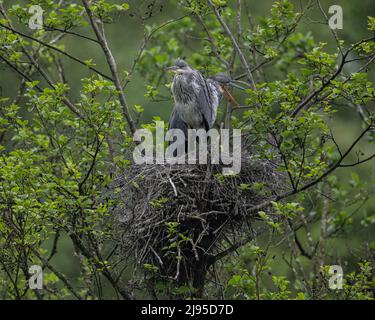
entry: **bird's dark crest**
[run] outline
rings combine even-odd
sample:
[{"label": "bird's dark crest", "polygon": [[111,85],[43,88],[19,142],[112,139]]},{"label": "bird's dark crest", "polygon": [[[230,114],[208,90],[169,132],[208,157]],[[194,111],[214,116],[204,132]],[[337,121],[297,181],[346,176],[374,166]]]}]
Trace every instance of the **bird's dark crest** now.
[{"label": "bird's dark crest", "polygon": [[180,68],[186,67],[189,65],[182,59],[178,58],[177,60],[176,58],[175,65]]},{"label": "bird's dark crest", "polygon": [[218,82],[223,84],[227,84],[231,82],[231,78],[225,73],[218,73],[218,74],[211,76],[210,79],[211,79]]}]

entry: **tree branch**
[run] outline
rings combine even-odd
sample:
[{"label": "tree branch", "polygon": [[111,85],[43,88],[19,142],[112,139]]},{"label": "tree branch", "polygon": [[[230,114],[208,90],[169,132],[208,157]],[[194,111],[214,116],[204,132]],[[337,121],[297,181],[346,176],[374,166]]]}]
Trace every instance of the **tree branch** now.
[{"label": "tree branch", "polygon": [[109,47],[104,33],[104,29],[100,32],[98,25],[92,12],[87,1],[88,0],[82,0],[83,5],[89,18],[91,25],[100,44],[107,60],[108,65],[111,71],[112,77],[112,82],[113,81],[118,92],[118,97],[123,110],[123,114],[129,126],[131,132],[133,135],[136,130],[132,119],[130,113],[128,104],[122,88],[121,82],[118,75],[117,66],[116,62],[112,53]]},{"label": "tree branch", "polygon": [[256,212],[261,210],[269,206],[273,200],[276,202],[291,196],[299,193],[310,188],[320,182],[335,170],[340,167],[341,163],[358,143],[367,132],[373,128],[373,124],[370,124],[356,139],[342,156],[335,164],[319,177],[315,180],[301,187],[274,197],[273,199],[266,201],[256,206],[248,205],[249,209],[249,212]]},{"label": "tree branch", "polygon": [[47,43],[43,41],[28,35],[22,32],[16,30],[1,23],[0,22],[0,26],[10,31],[23,37],[38,43],[48,48],[58,52],[71,59],[86,67],[105,78],[109,80],[113,81],[112,78],[103,73],[97,69],[93,67],[89,66],[83,61],[66,52]]},{"label": "tree branch", "polygon": [[254,91],[256,91],[256,85],[253,78],[251,71],[246,59],[235,38],[227,25],[220,15],[216,7],[212,2],[211,0],[208,0],[208,3],[214,12],[217,19],[220,23],[225,32],[230,39],[236,51],[239,56],[241,62],[245,69],[247,76],[248,80],[250,83]]}]

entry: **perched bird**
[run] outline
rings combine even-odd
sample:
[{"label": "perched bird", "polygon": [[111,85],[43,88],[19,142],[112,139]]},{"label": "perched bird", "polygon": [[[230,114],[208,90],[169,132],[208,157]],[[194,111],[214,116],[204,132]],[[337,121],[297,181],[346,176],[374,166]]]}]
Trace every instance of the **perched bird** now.
[{"label": "perched bird", "polygon": [[169,125],[169,129],[179,129],[183,131],[186,138],[188,129],[202,129],[209,130],[215,124],[217,108],[224,93],[232,102],[237,103],[224,86],[232,84],[229,77],[222,73],[212,77],[205,79],[200,72],[192,68],[182,59],[177,59],[174,66],[166,69],[175,73],[172,85],[172,93],[175,101],[175,105],[170,118]]}]

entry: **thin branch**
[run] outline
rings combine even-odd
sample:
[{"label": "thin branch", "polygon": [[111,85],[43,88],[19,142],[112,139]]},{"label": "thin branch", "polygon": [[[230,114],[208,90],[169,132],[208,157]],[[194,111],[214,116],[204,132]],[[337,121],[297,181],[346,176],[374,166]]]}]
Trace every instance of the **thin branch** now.
[{"label": "thin branch", "polygon": [[64,34],[68,34],[76,36],[93,42],[99,44],[98,40],[95,39],[84,35],[73,31],[70,31],[66,29],[62,29],[50,26],[44,26],[44,29],[47,31],[56,31],[60,32]]},{"label": "thin branch", "polygon": [[256,85],[253,78],[251,71],[246,59],[235,38],[227,25],[220,15],[216,7],[212,2],[211,0],[208,0],[208,3],[214,12],[217,19],[220,23],[225,32],[230,39],[235,49],[238,54],[242,64],[244,66],[247,76],[248,80],[251,84],[254,91],[256,91]]},{"label": "thin branch", "polygon": [[[1,55],[0,54],[0,59],[1,59],[12,69],[17,73],[23,78],[29,82],[33,82],[33,80],[27,75],[20,70],[14,65],[11,63],[5,58]],[[42,89],[38,86],[36,85],[35,87],[40,91],[42,91]]]},{"label": "thin branch", "polygon": [[291,191],[276,196],[272,199],[264,202],[258,205],[248,205],[249,212],[256,212],[261,210],[269,206],[272,201],[276,202],[291,196],[299,193],[312,187],[320,182],[335,170],[340,167],[341,163],[358,143],[362,138],[365,134],[373,128],[373,124],[370,124],[356,139],[338,161],[331,167],[326,171],[319,177],[313,181],[301,187]]},{"label": "thin branch", "polygon": [[38,43],[48,48],[58,52],[71,59],[75,61],[89,69],[100,75],[108,80],[114,81],[112,79],[112,78],[103,73],[97,69],[93,67],[89,66],[85,62],[78,58],[66,52],[47,43],[43,41],[28,35],[22,32],[16,30],[1,23],[0,22],[0,26],[10,31],[23,37]]},{"label": "thin branch", "polygon": [[346,59],[351,51],[352,51],[361,44],[366,42],[373,41],[374,41],[375,37],[374,36],[369,38],[361,40],[351,46],[342,56],[341,61],[337,69],[331,76],[328,80],[324,82],[320,88],[314,91],[307,96],[297,107],[291,114],[292,117],[295,117],[308,103],[320,93],[328,86],[329,86],[334,79],[340,74],[343,69],[344,65],[347,63]]},{"label": "thin branch", "polygon": [[357,162],[350,164],[343,164],[338,167],[352,167],[369,161],[375,158],[375,154],[372,155],[362,160],[358,160]]},{"label": "thin branch", "polygon": [[128,104],[122,88],[121,82],[118,75],[117,66],[116,62],[112,53],[108,45],[107,40],[104,33],[104,28],[101,32],[95,19],[94,15],[89,6],[87,0],[81,0],[84,6],[92,27],[105,55],[109,67],[112,75],[113,81],[118,92],[118,97],[123,110],[123,114],[129,126],[131,132],[133,135],[136,130],[132,119],[130,113]]},{"label": "thin branch", "polygon": [[[79,118],[87,123],[92,127],[92,125],[84,119],[84,118],[78,111],[73,104],[67,97],[63,96],[62,97],[62,102]],[[33,82],[33,79],[32,79],[26,74],[17,67],[7,60],[7,59],[0,55],[0,59],[1,59],[12,69],[26,80],[29,82]],[[39,92],[43,92],[43,89],[37,85],[35,85],[35,87]],[[55,88],[53,82],[49,82],[49,84],[54,90]]]},{"label": "thin branch", "polygon": [[219,54],[217,46],[215,45],[215,41],[212,36],[210,32],[204,22],[202,18],[199,14],[197,14],[195,15],[197,19],[202,26],[206,34],[207,34],[208,40],[210,42],[211,48],[212,53],[227,67],[229,66],[229,63]]},{"label": "thin branch", "polygon": [[127,86],[130,81],[130,79],[135,70],[136,66],[141,58],[144,51],[147,45],[147,44],[155,33],[166,26],[172,23],[179,21],[188,16],[189,15],[183,15],[183,16],[173,19],[167,21],[156,27],[147,35],[146,30],[144,32],[144,40],[138,51],[137,55],[134,59],[128,75],[123,87],[124,88]]},{"label": "thin branch", "polygon": [[32,247],[30,247],[31,251],[40,259],[44,266],[51,270],[65,285],[68,290],[79,300],[82,300],[82,298],[78,293],[73,287],[72,285],[62,273],[57,270],[51,265],[47,259],[46,259],[41,255],[40,255],[38,251]]}]

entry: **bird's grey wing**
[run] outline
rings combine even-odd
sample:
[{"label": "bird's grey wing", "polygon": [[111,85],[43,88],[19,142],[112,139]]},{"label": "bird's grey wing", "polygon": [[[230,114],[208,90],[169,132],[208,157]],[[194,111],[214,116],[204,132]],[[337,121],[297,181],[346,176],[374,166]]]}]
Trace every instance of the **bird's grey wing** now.
[{"label": "bird's grey wing", "polygon": [[[188,148],[188,142],[187,144],[188,134],[188,126],[181,118],[176,108],[174,108],[171,115],[169,122],[169,130],[178,129],[182,130],[184,134],[185,138],[184,144],[185,152],[187,152]],[[170,145],[175,142],[177,138],[174,138],[174,140],[169,142],[169,146]],[[172,154],[177,157],[177,150]]]},{"label": "bird's grey wing", "polygon": [[176,108],[174,108],[171,115],[169,122],[169,129],[178,129],[182,130],[185,135],[186,138],[187,136],[188,131],[188,127],[187,125],[181,118]]},{"label": "bird's grey wing", "polygon": [[213,121],[211,126],[213,125],[216,120],[217,110],[218,107],[221,101],[223,95],[221,89],[219,89],[220,84],[216,81],[209,79],[207,79],[207,82],[210,89],[211,95],[212,106],[213,114]]},{"label": "bird's grey wing", "polygon": [[216,119],[216,110],[219,104],[220,100],[219,93],[214,84],[210,82],[205,79],[200,74],[199,81],[199,85],[200,89],[197,98],[197,106],[203,116],[205,128],[208,130],[212,127]]}]

